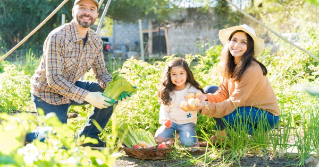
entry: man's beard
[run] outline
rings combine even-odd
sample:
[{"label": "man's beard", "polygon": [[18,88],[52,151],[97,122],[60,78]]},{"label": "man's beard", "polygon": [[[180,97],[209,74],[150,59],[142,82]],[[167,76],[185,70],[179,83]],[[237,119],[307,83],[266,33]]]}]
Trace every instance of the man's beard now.
[{"label": "man's beard", "polygon": [[[82,26],[84,28],[88,28],[92,25],[93,25],[96,20],[96,18],[94,18],[91,16],[83,14],[84,15],[76,16],[76,19],[80,26]],[[84,16],[86,17],[90,17],[91,21],[91,23],[86,22],[82,22],[80,18]]]}]

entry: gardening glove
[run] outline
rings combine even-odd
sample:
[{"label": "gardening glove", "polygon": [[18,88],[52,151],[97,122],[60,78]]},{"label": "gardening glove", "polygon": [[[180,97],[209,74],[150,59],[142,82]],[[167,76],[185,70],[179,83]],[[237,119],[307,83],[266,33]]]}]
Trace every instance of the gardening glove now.
[{"label": "gardening glove", "polygon": [[126,91],[122,92],[119,98],[118,99],[118,100],[123,101],[128,100],[128,97],[131,97],[125,92]]},{"label": "gardening glove", "polygon": [[[132,92],[131,91],[128,95],[130,98],[132,96]],[[131,86],[135,89],[137,89],[137,87],[135,86]]]},{"label": "gardening glove", "polygon": [[[132,96],[132,92],[131,91],[128,95],[127,92],[123,91],[125,92],[122,92],[119,98],[118,99],[118,100],[123,101],[130,99],[128,98]],[[138,87],[135,86],[131,86],[135,89]]]},{"label": "gardening glove", "polygon": [[104,96],[103,95],[101,92],[89,92],[87,96],[85,97],[85,101],[86,101],[95,107],[99,108],[100,109],[106,108],[112,105],[113,104],[112,101],[116,102],[112,99],[108,98]]},{"label": "gardening glove", "polygon": [[[116,101],[113,99],[108,97],[107,98],[111,100],[109,101],[104,101],[111,105],[115,105],[114,104]],[[102,94],[101,95],[105,97],[107,97]]]}]

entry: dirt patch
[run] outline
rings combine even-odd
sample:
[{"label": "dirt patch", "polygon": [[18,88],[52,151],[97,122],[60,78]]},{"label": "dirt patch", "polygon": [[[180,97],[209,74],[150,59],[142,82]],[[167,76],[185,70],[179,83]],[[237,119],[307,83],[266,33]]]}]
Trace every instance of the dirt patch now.
[{"label": "dirt patch", "polygon": [[[251,156],[253,157],[249,157],[241,158],[240,161],[240,166],[251,166],[262,167],[266,166],[273,167],[277,167],[298,166],[299,163],[298,162],[299,160],[298,159],[286,158],[281,158],[273,159],[265,157],[261,157]],[[237,164],[239,165],[238,162]]]},{"label": "dirt patch", "polygon": [[174,166],[178,167],[185,166],[191,167],[214,166],[224,166],[228,167],[243,166],[266,167],[268,166],[271,167],[297,166],[299,160],[295,158],[290,158],[286,157],[274,159],[274,158],[268,156],[246,155],[246,157],[241,158],[239,162],[235,160],[231,161],[233,163],[222,164],[223,159],[219,158],[215,159],[211,164],[205,164],[201,161],[197,161],[197,163],[191,163],[191,160],[196,161],[194,159],[200,156],[205,154],[205,149],[199,149],[198,151],[188,152],[193,156],[189,156],[184,158],[172,158],[175,156],[170,156],[163,160],[142,160],[134,158],[127,156],[123,150],[119,150],[124,155],[116,160],[113,167],[165,167]]}]

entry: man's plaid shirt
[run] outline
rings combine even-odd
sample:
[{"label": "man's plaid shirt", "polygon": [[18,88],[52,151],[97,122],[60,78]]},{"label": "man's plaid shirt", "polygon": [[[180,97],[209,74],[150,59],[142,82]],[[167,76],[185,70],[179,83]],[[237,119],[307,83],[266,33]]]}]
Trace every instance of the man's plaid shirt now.
[{"label": "man's plaid shirt", "polygon": [[49,34],[44,43],[43,54],[40,64],[31,79],[31,93],[32,93],[46,102],[50,104],[57,105],[70,103],[72,100],[78,103],[82,103],[89,92],[74,85],[74,83],[84,75],[91,66],[96,78],[100,86],[105,89],[108,83],[112,80],[112,76],[108,72],[105,66],[103,55],[103,47],[101,38],[91,29],[88,31],[86,44],[83,47],[83,41],[75,26],[75,20],[54,30]]}]

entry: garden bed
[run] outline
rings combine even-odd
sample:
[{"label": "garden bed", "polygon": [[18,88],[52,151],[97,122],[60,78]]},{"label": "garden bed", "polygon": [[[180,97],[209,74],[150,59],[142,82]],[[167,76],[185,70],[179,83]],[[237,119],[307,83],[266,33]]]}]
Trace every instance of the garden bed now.
[{"label": "garden bed", "polygon": [[[299,166],[296,164],[299,164],[299,159],[290,157],[291,158],[285,157],[275,159],[270,156],[259,156],[251,154],[247,154],[246,157],[240,159],[240,164],[234,160],[232,164],[228,163],[222,165],[222,163],[223,159],[219,158],[218,158],[211,164],[206,164],[206,166],[230,166],[228,167],[235,166],[251,166],[262,167],[267,166],[272,167],[295,166]],[[196,167],[201,167],[205,165],[202,161],[198,161],[198,163],[186,165],[188,163],[189,163],[192,158],[188,157],[176,159],[172,158],[167,158],[163,160],[141,160],[127,156],[123,150],[120,150],[121,153],[124,154],[122,157],[117,158],[113,166],[116,167],[120,166],[131,167],[163,167],[174,166],[179,167],[185,165],[185,166]],[[199,149],[198,151],[190,152],[193,157],[195,158],[205,154],[205,149]],[[310,165],[305,165],[310,167],[312,166]]]}]

